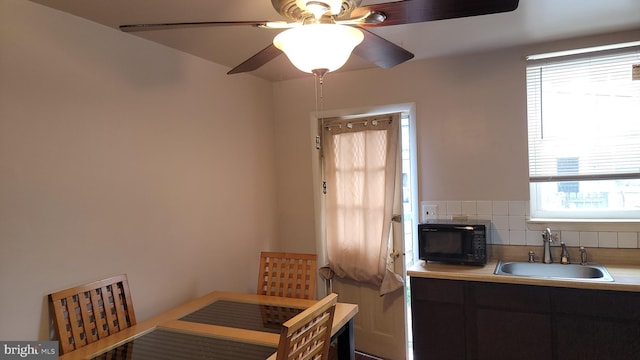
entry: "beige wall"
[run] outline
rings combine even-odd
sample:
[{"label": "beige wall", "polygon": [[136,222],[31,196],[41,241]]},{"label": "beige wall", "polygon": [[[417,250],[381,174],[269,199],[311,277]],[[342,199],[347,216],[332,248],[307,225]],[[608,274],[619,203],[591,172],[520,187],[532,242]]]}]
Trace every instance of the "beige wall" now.
[{"label": "beige wall", "polygon": [[22,0],[2,0],[0,10],[0,340],[31,340],[48,338],[46,294],[64,288],[121,273],[128,273],[139,321],[193,297],[215,289],[255,292],[259,250],[274,247],[275,230],[274,164],[271,84],[249,75],[226,76],[228,69],[180,52]]}]

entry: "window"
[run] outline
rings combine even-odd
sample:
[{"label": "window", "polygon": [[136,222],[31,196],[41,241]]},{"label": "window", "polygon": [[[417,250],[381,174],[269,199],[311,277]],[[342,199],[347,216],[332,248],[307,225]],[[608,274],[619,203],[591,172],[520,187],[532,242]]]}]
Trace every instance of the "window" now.
[{"label": "window", "polygon": [[587,49],[561,54],[551,54],[529,57],[527,63],[527,80],[529,166],[531,206],[531,219],[640,219],[640,42],[623,44],[616,48]]}]

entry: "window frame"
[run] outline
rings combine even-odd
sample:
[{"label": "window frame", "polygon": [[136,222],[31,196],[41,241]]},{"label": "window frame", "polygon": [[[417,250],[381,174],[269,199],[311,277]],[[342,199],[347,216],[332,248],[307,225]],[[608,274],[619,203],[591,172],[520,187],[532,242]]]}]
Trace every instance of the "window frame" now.
[{"label": "window frame", "polygon": [[[542,71],[547,64],[554,65],[574,61],[582,61],[587,58],[630,53],[637,55],[638,59],[637,63],[640,68],[640,42],[633,42],[608,46],[537,55],[527,57],[526,72],[528,140],[529,151],[528,156],[530,173],[529,177],[530,191],[530,215],[532,222],[541,221],[547,222],[552,221],[567,222],[599,221],[604,223],[619,222],[640,222],[640,210],[619,210],[611,209],[608,204],[600,210],[558,209],[553,210],[543,208],[541,190],[546,186],[556,186],[560,188],[562,183],[575,182],[575,187],[584,182],[593,185],[595,181],[603,181],[612,180],[616,181],[632,179],[640,181],[640,172],[624,173],[608,172],[597,174],[583,174],[573,171],[563,171],[558,167],[554,172],[542,174],[535,171],[538,153],[543,145],[538,145],[542,140],[533,138],[539,133],[532,131],[532,126],[543,126],[543,120],[541,80],[534,85],[530,84],[531,76],[530,71]],[[634,153],[636,158],[640,157],[640,151]],[[634,59],[634,79],[636,69]],[[539,146],[532,150],[533,144]],[[545,164],[549,167],[549,158]],[[562,158],[556,156],[556,161]],[[636,80],[640,83],[640,79]]]}]

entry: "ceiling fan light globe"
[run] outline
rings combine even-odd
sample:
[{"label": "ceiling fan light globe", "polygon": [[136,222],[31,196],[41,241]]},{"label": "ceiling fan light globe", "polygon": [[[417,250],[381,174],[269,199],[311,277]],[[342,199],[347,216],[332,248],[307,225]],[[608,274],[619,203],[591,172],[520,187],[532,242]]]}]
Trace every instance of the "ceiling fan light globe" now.
[{"label": "ceiling fan light globe", "polygon": [[304,72],[311,73],[317,69],[327,69],[327,71],[335,71],[346,63],[355,47],[363,41],[364,35],[360,30],[350,26],[335,24],[310,24],[287,30],[277,35],[273,41],[274,45],[285,53],[294,66]]}]

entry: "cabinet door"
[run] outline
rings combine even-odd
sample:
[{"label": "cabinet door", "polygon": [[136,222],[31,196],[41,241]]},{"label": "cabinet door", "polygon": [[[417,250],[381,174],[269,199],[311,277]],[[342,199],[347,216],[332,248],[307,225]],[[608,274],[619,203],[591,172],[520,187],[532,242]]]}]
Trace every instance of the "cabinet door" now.
[{"label": "cabinet door", "polygon": [[448,360],[464,360],[466,355],[465,346],[464,289],[464,282],[428,279],[412,278],[411,285],[413,342],[414,360]]},{"label": "cabinet door", "polygon": [[413,339],[414,359],[426,360],[431,359],[438,360],[442,359],[461,360],[465,359],[465,340],[464,319],[462,306],[451,304],[419,301],[413,304]]},{"label": "cabinet door", "polygon": [[552,345],[551,341],[552,325],[550,311],[550,302],[548,289],[544,287],[521,285],[482,283],[470,284],[469,301],[473,303],[474,315],[470,322],[470,326],[475,326],[475,337],[476,343],[472,344],[475,354],[472,358],[477,359],[505,360],[548,359],[552,359]]},{"label": "cabinet door", "polygon": [[554,294],[556,313],[556,352],[559,359],[578,359],[583,360],[594,359],[623,360],[640,358],[640,293],[628,292],[584,290],[578,289],[555,289]]},{"label": "cabinet door", "polygon": [[473,359],[501,360],[552,359],[551,331],[552,327],[549,314],[542,314],[478,308],[476,314],[476,335],[477,342],[476,349],[477,355]]},{"label": "cabinet door", "polygon": [[591,318],[584,316],[559,315],[556,319],[557,339],[557,349],[558,359],[569,360],[597,360],[601,359],[614,360],[640,359],[640,324],[631,322],[624,322],[603,318]]}]

